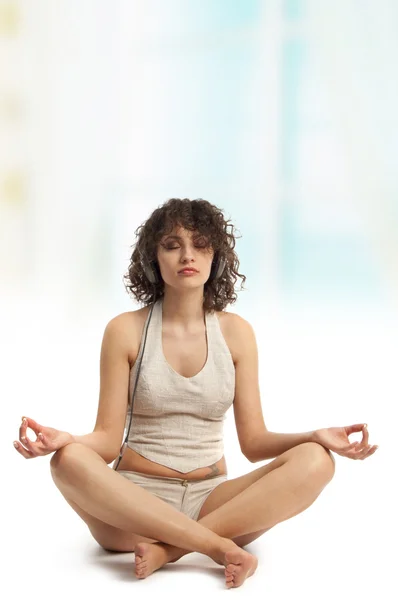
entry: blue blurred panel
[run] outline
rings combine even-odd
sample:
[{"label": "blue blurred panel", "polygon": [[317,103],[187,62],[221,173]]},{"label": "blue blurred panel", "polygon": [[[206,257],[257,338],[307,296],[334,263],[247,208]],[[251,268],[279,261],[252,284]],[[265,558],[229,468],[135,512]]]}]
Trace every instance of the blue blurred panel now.
[{"label": "blue blurred panel", "polygon": [[292,21],[301,19],[304,15],[305,7],[305,2],[302,0],[283,0],[283,13],[286,20]]},{"label": "blue blurred panel", "polygon": [[282,137],[281,175],[283,183],[291,183],[295,179],[297,175],[295,171],[297,163],[297,147],[300,123],[299,114],[299,90],[303,77],[303,66],[305,59],[305,43],[301,40],[289,39],[283,45],[281,70],[282,92],[282,121],[281,125]]},{"label": "blue blurred panel", "polygon": [[201,28],[205,27],[220,30],[230,28],[244,27],[257,21],[264,0],[191,0],[187,2],[183,0],[179,2],[180,10],[187,10],[190,15],[190,21]]},{"label": "blue blurred panel", "polygon": [[252,67],[255,58],[251,43],[237,47],[223,44],[209,52],[202,48],[186,56],[174,54],[163,58],[162,65],[163,72],[167,73],[165,92],[167,99],[167,120],[174,124],[172,136],[168,145],[168,168],[177,171],[205,172],[207,176],[217,180],[228,177],[239,169],[240,142],[247,112],[245,91],[251,83]]},{"label": "blue blurred panel", "polygon": [[[317,49],[296,32],[293,36],[287,36],[283,43],[281,67],[281,147],[280,166],[281,194],[278,215],[278,241],[281,291],[286,302],[294,304],[295,300],[343,303],[358,301],[366,304],[383,301],[385,292],[379,267],[375,261],[365,233],[348,215],[343,202],[336,204],[333,221],[324,222],[322,210],[325,200],[318,182],[317,173],[311,167],[311,157],[300,155],[304,148],[311,147],[310,141],[317,140],[321,154],[314,157],[314,169],[324,153],[327,158],[335,148],[331,143],[335,123],[330,117],[329,97],[323,94],[322,83],[313,67],[312,54]],[[284,1],[284,19],[291,20],[303,16],[302,2]],[[334,184],[333,179],[328,180],[329,169],[326,164],[322,169],[325,174],[325,190]],[[341,177],[345,175],[336,168],[339,163],[336,156],[335,171],[329,171]],[[303,187],[312,196],[300,197],[300,191]],[[353,223],[351,227],[346,222]]]},{"label": "blue blurred panel", "polygon": [[342,235],[324,236],[320,230],[318,235],[300,234],[294,227],[294,222],[286,222],[283,239],[283,253],[282,257],[283,287],[285,302],[294,304],[295,299],[301,298],[305,300],[329,303],[348,303],[352,301],[365,305],[376,301],[382,303],[385,299],[381,275],[371,256],[367,241],[350,235]]},{"label": "blue blurred panel", "polygon": [[162,35],[190,35],[214,33],[222,33],[228,30],[243,30],[258,22],[264,4],[262,0],[169,0],[165,3],[158,0],[152,0],[152,9],[157,15],[162,14],[163,22]]}]

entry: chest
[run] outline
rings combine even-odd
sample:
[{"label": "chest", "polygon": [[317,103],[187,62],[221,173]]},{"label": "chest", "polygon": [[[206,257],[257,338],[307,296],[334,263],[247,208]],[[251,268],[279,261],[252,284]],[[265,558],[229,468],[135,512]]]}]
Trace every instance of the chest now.
[{"label": "chest", "polygon": [[[182,335],[164,328],[161,337],[161,348],[164,358],[175,371],[184,377],[189,378],[193,377],[201,371],[206,363],[208,355],[208,341],[205,326],[199,331]],[[222,312],[216,313],[219,320],[220,329],[231,355],[234,365],[236,352],[232,322],[233,314]],[[142,326],[138,331],[137,342],[132,350],[130,359],[131,365],[135,362],[138,352],[139,340],[141,337],[145,319],[142,317]]]},{"label": "chest", "polygon": [[[158,327],[153,329],[149,341],[151,355],[147,353],[142,362],[138,391],[134,403],[134,414],[150,419],[154,417],[165,423],[166,428],[171,425],[178,431],[193,438],[199,438],[204,434],[203,429],[209,421],[221,421],[233,401],[235,392],[235,375],[233,355],[228,344],[230,337],[228,327],[214,328],[214,321],[192,332],[178,332],[163,325],[161,335]],[[130,379],[130,390],[134,382]]]},{"label": "chest", "polygon": [[193,377],[199,373],[206,364],[208,352],[207,338],[205,330],[194,334],[177,335],[163,330],[162,339],[162,349],[164,357],[170,366],[178,373],[184,377],[189,378]]},{"label": "chest", "polygon": [[[208,339],[205,326],[199,330],[192,333],[176,334],[176,331],[171,331],[164,327],[161,336],[161,348],[164,358],[175,371],[184,377],[191,378],[197,375],[205,366],[208,356]],[[219,323],[222,335],[231,354],[235,366],[235,352],[233,332],[230,320],[231,314],[227,313],[219,312],[216,317]]]}]

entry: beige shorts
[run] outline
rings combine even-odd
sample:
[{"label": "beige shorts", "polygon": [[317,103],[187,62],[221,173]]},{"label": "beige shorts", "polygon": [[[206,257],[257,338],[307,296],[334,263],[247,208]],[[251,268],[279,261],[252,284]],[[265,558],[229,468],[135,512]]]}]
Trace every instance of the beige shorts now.
[{"label": "beige shorts", "polygon": [[145,474],[133,471],[117,470],[121,475],[138,485],[144,488],[162,500],[166,502],[195,521],[197,520],[202,506],[209,495],[220,483],[227,481],[228,477],[224,474],[215,476],[211,478],[196,480],[184,480],[179,478],[160,476]]}]

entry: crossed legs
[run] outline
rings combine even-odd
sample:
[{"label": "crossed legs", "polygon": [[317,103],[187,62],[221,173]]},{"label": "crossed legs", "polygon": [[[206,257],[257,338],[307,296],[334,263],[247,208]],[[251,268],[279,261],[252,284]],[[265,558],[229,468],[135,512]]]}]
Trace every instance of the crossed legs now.
[{"label": "crossed legs", "polygon": [[[120,534],[124,541],[135,534],[159,540],[161,544],[153,544],[153,552],[163,551],[163,562],[174,561],[185,554],[194,551],[205,553],[221,564],[225,564],[225,551],[233,545],[232,539],[240,538],[248,543],[276,524],[293,516],[310,506],[333,476],[334,462],[329,453],[319,444],[307,443],[293,448],[262,468],[266,472],[257,481],[204,516],[195,522],[146,491],[112,471],[96,453],[81,444],[71,444],[55,453],[51,461],[52,476],[57,486],[70,504],[75,503],[85,512]],[[222,495],[222,487],[231,484],[231,479],[216,488],[205,503],[209,508],[216,500],[216,494]],[[146,561],[142,559],[142,571]],[[148,570],[153,570],[147,561]],[[121,551],[129,548],[115,548]]]},{"label": "crossed legs", "polygon": [[[202,508],[198,522],[206,528],[222,537],[231,539],[240,546],[244,546],[252,542],[275,525],[298,514],[310,506],[333,477],[335,465],[332,455],[320,445],[315,443],[308,443],[297,446],[286,452],[270,463],[243,477],[220,484],[211,494]],[[167,562],[174,562],[189,552],[189,551],[164,543],[138,544],[136,550],[136,573],[143,578]],[[240,480],[257,476],[257,480],[222,504],[219,502],[225,494],[227,484],[237,485]],[[218,508],[211,508],[218,504]]]}]

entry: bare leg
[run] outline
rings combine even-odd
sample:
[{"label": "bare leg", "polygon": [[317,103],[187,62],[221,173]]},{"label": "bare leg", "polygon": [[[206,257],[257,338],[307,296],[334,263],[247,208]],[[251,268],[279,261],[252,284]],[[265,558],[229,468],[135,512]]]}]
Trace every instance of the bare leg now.
[{"label": "bare leg", "polygon": [[249,566],[257,560],[230,540],[225,539],[183,514],[137,485],[127,480],[108,467],[104,460],[95,452],[82,444],[74,443],[63,447],[55,453],[51,461],[52,476],[61,490],[85,511],[104,522],[120,529],[165,542],[189,551],[194,551],[207,555],[220,564],[229,565],[224,554],[229,550],[245,553],[241,555]]},{"label": "bare leg", "polygon": [[[232,538],[256,532],[263,532],[277,524],[298,514],[310,506],[315,500],[330,480],[333,473],[327,461],[323,462],[312,461],[312,465],[304,454],[292,454],[290,459],[265,475],[242,492],[199,520],[198,523],[224,538]],[[163,543],[155,543],[151,544],[139,543],[136,548],[136,575],[143,578],[167,562],[174,562],[191,551]]]}]

